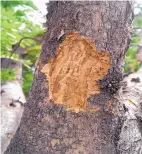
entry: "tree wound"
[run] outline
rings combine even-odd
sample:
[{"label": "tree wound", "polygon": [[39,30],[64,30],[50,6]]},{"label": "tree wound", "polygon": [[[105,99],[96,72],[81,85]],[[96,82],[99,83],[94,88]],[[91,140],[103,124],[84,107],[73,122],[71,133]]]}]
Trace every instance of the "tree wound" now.
[{"label": "tree wound", "polygon": [[91,41],[84,37],[79,37],[78,33],[74,32],[73,34],[67,36],[65,39],[59,46],[56,53],[56,57],[49,60],[47,64],[43,67],[42,71],[46,76],[48,81],[49,91],[49,98],[53,100],[55,104],[63,104],[65,105],[67,110],[72,110],[76,112],[88,110],[91,111],[95,111],[100,109],[100,107],[98,106],[92,107],[88,107],[88,105],[87,98],[91,95],[100,93],[100,87],[98,83],[98,81],[106,75],[110,67],[110,54],[107,52],[101,51],[103,52],[97,52],[96,49],[95,44]]}]

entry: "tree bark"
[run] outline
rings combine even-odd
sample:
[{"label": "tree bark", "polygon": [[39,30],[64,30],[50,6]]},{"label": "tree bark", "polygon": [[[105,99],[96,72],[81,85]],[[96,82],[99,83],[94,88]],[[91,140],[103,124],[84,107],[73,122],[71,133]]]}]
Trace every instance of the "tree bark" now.
[{"label": "tree bark", "polygon": [[22,88],[22,64],[21,62],[17,60],[18,61],[8,58],[1,58],[1,67],[2,69],[13,68],[11,69],[15,70],[15,80],[11,81],[2,81],[1,86],[1,104],[0,108],[1,112],[1,154],[3,154],[6,150],[9,144],[11,139],[13,138],[20,123],[21,118],[24,110],[24,103],[26,103],[26,101]]},{"label": "tree bark", "polygon": [[[48,9],[47,21],[48,32],[43,43],[42,50],[39,61],[37,63],[37,67],[29,96],[22,119],[20,126],[15,136],[5,154],[80,154],[78,153],[87,154],[110,154],[125,153],[129,154],[136,153],[137,144],[135,143],[131,152],[129,148],[133,144],[127,145],[129,150],[121,146],[122,145],[119,141],[122,134],[121,131],[124,125],[125,118],[124,120],[125,111],[122,104],[117,98],[118,94],[117,91],[120,87],[120,82],[122,79],[124,60],[125,53],[130,42],[130,31],[133,15],[133,11],[131,2],[125,1],[126,2],[100,1],[88,1],[81,2],[73,1],[63,2],[53,1],[49,2]],[[56,50],[60,43],[60,34],[64,31],[66,36],[74,32],[78,32],[80,36],[83,36],[93,41],[96,45],[97,51],[106,51],[110,53],[111,57],[111,65],[110,69],[105,77],[99,81],[99,84],[101,89],[101,93],[90,96],[88,99],[90,106],[98,105],[101,109],[97,112],[83,111],[77,113],[73,111],[67,111],[65,106],[57,104],[53,101],[49,100],[49,95],[48,84],[45,75],[40,71],[50,58],[55,58]]]}]

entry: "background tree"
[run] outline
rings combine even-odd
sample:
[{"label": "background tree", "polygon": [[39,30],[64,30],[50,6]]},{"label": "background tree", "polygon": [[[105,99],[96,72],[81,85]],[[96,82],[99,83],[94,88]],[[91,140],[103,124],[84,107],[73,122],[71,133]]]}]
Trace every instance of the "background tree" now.
[{"label": "background tree", "polygon": [[[131,112],[132,118],[128,113],[128,111],[134,111],[118,100],[118,95],[117,91],[120,86],[120,82],[122,79],[122,72],[125,53],[130,42],[129,39],[130,28],[132,20],[132,6],[131,2],[100,2],[96,1],[92,2],[77,2],[50,2],[48,10],[48,32],[45,39],[39,61],[38,61],[33,83],[29,96],[29,97],[20,126],[15,136],[5,154],[11,154],[50,153],[93,153],[113,154],[120,153],[141,153],[141,133],[135,112]],[[98,52],[97,56],[99,59],[98,64],[102,53],[105,55],[109,52],[111,56],[110,68],[106,76],[105,76],[99,81],[99,94],[94,94],[88,98],[88,107],[91,108],[97,106],[99,107],[98,111],[91,110],[80,111],[77,113],[75,109],[67,111],[67,105],[59,105],[54,101],[49,100],[49,96],[47,84],[47,80],[41,70],[50,58],[55,58],[56,53],[56,49],[60,43],[60,48],[58,49],[59,53],[66,51],[69,53],[75,51],[68,47],[71,45],[73,40],[71,38],[75,39],[74,46],[70,47],[76,47],[81,42],[83,47],[79,49],[85,51],[84,46],[89,48],[91,44],[91,48],[95,52],[95,48],[90,41],[87,40],[86,37],[93,41],[96,45],[97,51],[105,50],[102,52]],[[69,34],[73,34],[74,30],[78,32],[80,36],[84,36],[86,38],[79,40],[76,38],[76,34],[69,36],[61,43],[59,41],[63,39],[60,37],[63,32],[67,35]],[[54,65],[54,61],[50,60],[49,62]],[[135,141],[133,136],[136,136]],[[82,43],[86,41],[89,43]],[[50,79],[48,83],[50,86]]]}]

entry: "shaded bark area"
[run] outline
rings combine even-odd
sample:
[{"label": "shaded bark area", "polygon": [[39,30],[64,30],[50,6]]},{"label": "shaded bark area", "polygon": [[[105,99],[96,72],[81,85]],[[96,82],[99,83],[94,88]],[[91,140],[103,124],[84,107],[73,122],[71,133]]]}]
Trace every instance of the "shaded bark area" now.
[{"label": "shaded bark area", "polygon": [[[126,49],[129,43],[129,30],[132,20],[132,8],[130,2],[100,2],[96,1],[88,2],[56,2],[49,2],[47,20],[48,32],[46,35],[39,61],[38,61],[34,79],[22,120],[19,128],[15,136],[5,154],[48,154],[80,154],[78,153],[87,154],[115,154],[120,152],[117,149],[117,142],[119,139],[119,135],[123,121],[122,117],[123,115],[123,107],[114,99],[112,94],[117,91],[122,74],[123,66],[123,61]],[[87,100],[91,102],[91,105],[98,104],[103,108],[97,112],[82,112],[76,113],[66,110],[64,106],[54,104],[48,97],[48,89],[47,82],[44,75],[40,71],[47,62],[49,58],[55,57],[57,48],[59,44],[58,38],[63,30],[66,35],[76,31],[82,36],[84,36],[92,40],[96,45],[98,51],[104,50],[110,52],[111,56],[111,68],[107,76],[103,79],[100,82],[102,89],[102,93],[96,96],[92,96]]]}]

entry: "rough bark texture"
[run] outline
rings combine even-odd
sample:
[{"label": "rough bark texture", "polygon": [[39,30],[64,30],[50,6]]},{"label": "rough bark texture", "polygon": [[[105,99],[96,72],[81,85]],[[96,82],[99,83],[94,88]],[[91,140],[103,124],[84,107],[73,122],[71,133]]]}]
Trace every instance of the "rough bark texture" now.
[{"label": "rough bark texture", "polygon": [[[123,120],[124,110],[122,105],[113,97],[113,93],[115,93],[119,87],[119,83],[122,78],[123,62],[125,53],[130,40],[129,35],[129,31],[132,20],[132,6],[130,2],[105,2],[94,1],[90,2],[70,2],[50,2],[48,8],[48,16],[47,14],[48,22],[47,24],[48,28],[48,33],[46,34],[40,58],[38,62],[36,71],[29,97],[20,126],[15,136],[5,154],[80,154],[112,154],[123,153],[116,147],[120,136],[121,128],[123,124]],[[48,99],[48,91],[47,82],[44,75],[41,71],[42,67],[46,64],[49,58],[55,57],[57,48],[60,42],[58,39],[62,30],[64,30],[65,35],[78,31],[80,35],[88,38],[95,43],[98,51],[102,51],[102,50],[110,52],[111,56],[111,68],[107,76],[99,82],[102,89],[102,93],[98,95],[92,96],[87,100],[93,105],[99,105],[102,109],[97,112],[81,112],[77,113],[70,111],[66,111],[65,106],[57,105]],[[133,154],[132,153],[128,151],[128,154]]]},{"label": "rough bark texture", "polygon": [[127,84],[127,85],[121,87],[119,91],[119,98],[120,100],[123,104],[125,108],[125,113],[123,118],[124,120],[123,126],[122,126],[120,134],[120,138],[118,144],[118,148],[121,154],[142,154],[142,74],[139,73],[139,70],[137,73],[133,73],[129,75],[130,76],[124,78],[124,82],[128,83]]}]

